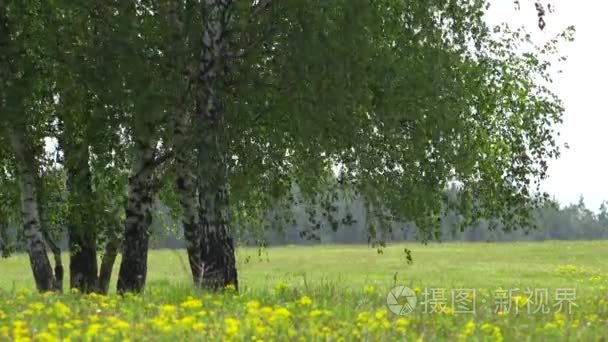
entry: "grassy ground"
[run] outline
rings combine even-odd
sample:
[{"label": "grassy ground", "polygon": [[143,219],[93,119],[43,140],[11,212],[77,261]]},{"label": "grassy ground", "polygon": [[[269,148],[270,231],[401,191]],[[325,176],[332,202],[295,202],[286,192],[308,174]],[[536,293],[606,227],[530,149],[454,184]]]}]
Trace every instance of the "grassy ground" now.
[{"label": "grassy ground", "polygon": [[[266,249],[260,254],[256,249],[241,249],[238,256],[241,289],[238,295],[229,289],[221,294],[211,295],[192,291],[189,284],[184,251],[154,251],[150,254],[148,291],[141,297],[58,295],[39,295],[34,293],[27,258],[20,256],[0,261],[0,339],[16,340],[20,337],[52,341],[57,337],[74,340],[225,340],[267,340],[284,339],[323,340],[385,340],[389,339],[428,340],[602,340],[608,336],[608,242],[547,242],[543,243],[459,243],[423,245],[415,244],[390,246],[379,253],[365,246],[282,247]],[[416,294],[417,304],[411,313],[400,315],[392,313],[386,305],[389,290],[400,285],[411,288]],[[560,309],[559,296],[573,300],[572,312],[568,314],[565,303]],[[406,263],[404,248],[412,249],[413,266]],[[462,301],[454,297],[457,293],[469,295]],[[545,299],[545,312],[537,312]],[[398,304],[406,304],[406,298],[401,297]]]}]

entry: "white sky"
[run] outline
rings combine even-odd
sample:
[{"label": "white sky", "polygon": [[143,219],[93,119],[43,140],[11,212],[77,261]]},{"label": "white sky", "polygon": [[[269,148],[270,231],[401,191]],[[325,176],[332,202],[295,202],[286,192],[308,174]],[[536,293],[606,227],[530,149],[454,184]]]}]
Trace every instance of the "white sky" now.
[{"label": "white sky", "polygon": [[535,42],[540,43],[544,42],[570,25],[574,25],[576,29],[575,39],[573,43],[562,44],[559,54],[568,56],[567,61],[560,65],[561,74],[555,73],[553,89],[563,100],[565,105],[564,124],[558,129],[561,133],[560,144],[567,143],[570,149],[562,149],[561,159],[550,163],[549,178],[543,185],[544,190],[555,196],[563,204],[576,203],[582,194],[589,209],[597,210],[603,200],[608,200],[608,109],[606,102],[608,95],[608,47],[607,43],[608,29],[608,0],[542,0],[552,4],[554,12],[547,15],[545,19],[547,25],[543,33],[538,28],[534,0],[520,0],[521,9],[517,12],[512,0],[491,0],[492,5],[488,13],[489,23],[508,22],[512,29],[523,25],[530,31]]}]

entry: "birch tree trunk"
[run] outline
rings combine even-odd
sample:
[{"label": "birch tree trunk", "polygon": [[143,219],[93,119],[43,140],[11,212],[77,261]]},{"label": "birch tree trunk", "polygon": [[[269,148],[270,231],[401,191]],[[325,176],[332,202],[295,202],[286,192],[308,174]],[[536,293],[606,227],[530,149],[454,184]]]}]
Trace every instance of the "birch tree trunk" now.
[{"label": "birch tree trunk", "polygon": [[98,279],[97,290],[100,294],[108,294],[111,277],[113,268],[120,246],[120,241],[117,239],[112,239],[106,243],[105,249],[102,257],[100,266]]},{"label": "birch tree trunk", "polygon": [[138,137],[135,142],[134,175],[130,177],[128,187],[128,196],[126,212],[126,223],[122,257],[117,285],[118,293],[132,292],[139,293],[144,289],[147,273],[147,259],[150,233],[149,229],[152,221],[153,189],[153,174],[150,166],[154,164],[155,153],[154,140],[151,136],[152,128],[146,127],[145,137]]},{"label": "birch tree trunk", "polygon": [[18,175],[21,194],[21,205],[23,228],[25,243],[37,289],[41,292],[51,291],[55,289],[55,279],[51,265],[48,257],[41,225],[38,197],[37,181],[38,177],[36,167],[33,151],[27,147],[24,130],[18,130],[14,128],[9,128],[9,135],[12,147],[14,151],[17,163]]},{"label": "birch tree trunk", "polygon": [[227,142],[225,113],[219,87],[227,70],[228,26],[231,19],[232,0],[206,0],[203,4],[203,26],[201,63],[199,69],[199,90],[196,115],[202,138],[199,153],[199,216],[202,226],[202,240],[201,249],[203,266],[202,286],[216,291],[231,284],[238,289],[238,284],[233,237],[230,225],[229,203],[228,199],[229,189],[227,173]]},{"label": "birch tree trunk", "polygon": [[61,292],[63,291],[63,285],[64,269],[62,261],[61,253],[61,249],[49,235],[45,231],[43,227],[43,235],[48,246],[53,255],[54,263],[55,267],[54,268],[54,284],[53,286],[56,291]]},{"label": "birch tree trunk", "polygon": [[195,286],[200,287],[202,280],[203,263],[202,261],[201,246],[202,228],[199,216],[199,200],[197,194],[197,179],[194,171],[196,163],[192,162],[194,155],[188,147],[188,115],[185,111],[180,113],[176,126],[175,133],[176,146],[175,147],[176,154],[175,161],[177,177],[176,182],[176,187],[180,204],[183,210],[182,221],[184,232],[184,237],[193,281]]},{"label": "birch tree trunk", "polygon": [[43,233],[41,217],[38,186],[39,178],[35,154],[27,139],[26,125],[10,121],[11,114],[17,116],[23,113],[6,113],[5,105],[8,100],[6,92],[13,87],[17,72],[12,56],[16,53],[11,43],[11,36],[7,12],[7,5],[4,0],[0,0],[0,90],[0,112],[3,118],[0,124],[4,126],[15,156],[20,193],[21,213],[25,243],[37,289],[42,292],[56,289],[61,291],[62,269],[61,261],[59,258],[56,271],[61,278],[56,282],[47,253]]},{"label": "birch tree trunk", "polygon": [[196,160],[196,149],[194,136],[195,132],[192,128],[192,108],[188,105],[189,101],[183,99],[191,99],[190,90],[190,84],[195,68],[196,62],[191,57],[189,33],[185,28],[184,15],[188,10],[189,5],[178,2],[173,2],[170,8],[170,17],[173,25],[174,35],[169,49],[175,70],[183,76],[181,80],[181,91],[175,99],[177,113],[174,117],[173,136],[174,141],[173,148],[175,152],[176,190],[183,213],[181,218],[184,231],[184,236],[192,278],[195,287],[201,287],[203,265],[202,261],[201,246],[202,228],[199,216],[199,203],[197,187]]},{"label": "birch tree trunk", "polygon": [[238,280],[236,266],[234,244],[230,223],[227,180],[224,176],[225,169],[220,167],[216,170],[218,177],[208,178],[200,188],[199,196],[201,205],[199,212],[202,228],[202,240],[201,249],[203,265],[202,287],[214,290],[219,290],[231,284],[238,290]]},{"label": "birch tree trunk", "polygon": [[48,222],[48,217],[45,209],[44,194],[47,189],[45,189],[45,184],[41,177],[37,177],[37,191],[39,207],[38,208],[40,220],[41,231],[45,242],[53,255],[54,267],[54,289],[59,292],[63,292],[63,285],[64,271],[61,253],[61,249],[54,240],[51,234]]}]

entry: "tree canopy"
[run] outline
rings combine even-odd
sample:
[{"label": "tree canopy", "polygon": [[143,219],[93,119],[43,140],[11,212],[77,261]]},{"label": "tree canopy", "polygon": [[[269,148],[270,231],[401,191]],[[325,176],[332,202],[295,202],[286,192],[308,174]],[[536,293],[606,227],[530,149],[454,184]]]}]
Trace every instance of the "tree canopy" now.
[{"label": "tree canopy", "polygon": [[[214,289],[237,283],[234,255],[233,229],[260,229],[265,215],[297,186],[305,198],[313,200],[330,175],[336,175],[342,189],[363,199],[371,218],[368,227],[372,240],[393,221],[414,222],[423,240],[431,239],[439,230],[439,219],[446,206],[462,214],[467,226],[483,217],[496,218],[507,229],[531,224],[530,209],[543,203],[537,186],[546,176],[548,160],[559,156],[555,128],[561,121],[562,103],[550,89],[550,62],[559,40],[572,40],[572,28],[543,47],[534,47],[526,31],[488,27],[484,20],[486,0],[274,1],[187,0],[86,3],[0,0],[0,112],[2,116],[0,140],[0,214],[0,229],[21,219],[39,290],[49,290],[62,274],[51,271],[44,244],[52,246],[52,226],[66,230],[70,241],[70,286],[85,291],[107,292],[111,264],[122,245],[123,255],[117,290],[141,291],[145,284],[150,227],[158,201],[168,204],[182,221],[194,283]],[[458,200],[451,200],[446,191],[452,186],[458,186]],[[44,151],[50,140],[56,143],[53,159]],[[104,259],[98,271],[97,250],[103,250]]]}]

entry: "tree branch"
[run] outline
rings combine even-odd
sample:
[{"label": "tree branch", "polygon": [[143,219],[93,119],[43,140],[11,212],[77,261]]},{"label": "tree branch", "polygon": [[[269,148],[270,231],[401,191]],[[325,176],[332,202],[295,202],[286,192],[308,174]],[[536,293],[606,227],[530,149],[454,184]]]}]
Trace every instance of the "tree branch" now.
[{"label": "tree branch", "polygon": [[174,157],[174,151],[170,151],[162,155],[150,162],[144,165],[132,178],[138,178],[148,173],[152,172],[158,167],[161,165]]}]

